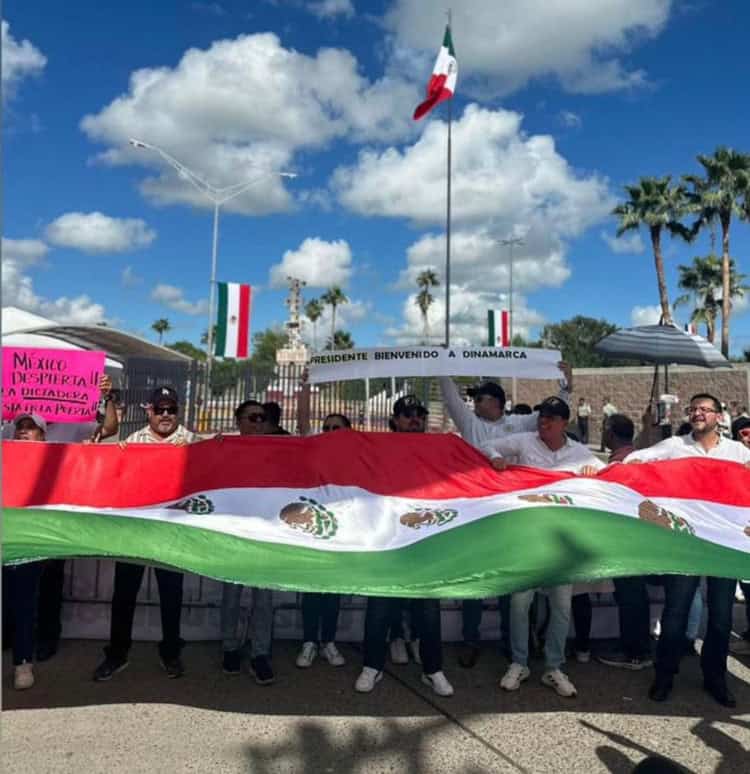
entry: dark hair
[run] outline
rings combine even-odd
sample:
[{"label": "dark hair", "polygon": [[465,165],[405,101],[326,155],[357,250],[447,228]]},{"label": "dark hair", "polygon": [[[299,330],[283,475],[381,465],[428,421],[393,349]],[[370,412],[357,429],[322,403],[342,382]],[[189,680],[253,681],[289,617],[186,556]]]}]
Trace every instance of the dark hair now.
[{"label": "dark hair", "polygon": [[533,406],[533,412],[537,412],[540,410],[541,406],[541,404],[537,404]]},{"label": "dark hair", "polygon": [[633,441],[635,430],[634,424],[630,418],[623,414],[612,414],[606,421],[606,430],[619,440],[625,442],[631,443]]},{"label": "dark hair", "polygon": [[345,427],[350,428],[352,427],[350,419],[346,415],[339,413],[334,412],[327,415],[323,420],[323,425],[329,419],[333,418],[337,418],[341,419],[345,426]]},{"label": "dark hair", "polygon": [[735,440],[739,440],[739,435],[740,431],[746,428],[750,427],[750,418],[741,416],[735,419],[731,426],[732,438]]},{"label": "dark hair", "polygon": [[678,428],[675,434],[678,436],[682,436],[690,434],[692,431],[692,425],[688,422],[682,422]]},{"label": "dark hair", "polygon": [[519,403],[514,406],[512,412],[515,415],[529,415],[533,413],[530,405],[525,403]]},{"label": "dark hair", "polygon": [[254,406],[264,408],[263,404],[256,400],[249,399],[243,402],[235,409],[234,414],[236,420],[239,420],[240,417],[247,407]]},{"label": "dark hair", "polygon": [[267,402],[262,404],[262,406],[267,416],[269,423],[277,427],[280,424],[282,411],[281,406],[276,402]]},{"label": "dark hair", "polygon": [[711,400],[714,405],[715,410],[718,412],[722,412],[722,407],[721,403],[718,398],[711,394],[706,392],[693,395],[690,399],[689,404],[696,400],[705,399]]}]

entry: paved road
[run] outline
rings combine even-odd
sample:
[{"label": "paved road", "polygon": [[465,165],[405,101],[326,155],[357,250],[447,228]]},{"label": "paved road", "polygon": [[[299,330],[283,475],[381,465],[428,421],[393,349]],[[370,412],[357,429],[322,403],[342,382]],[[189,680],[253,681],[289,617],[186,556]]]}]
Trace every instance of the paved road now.
[{"label": "paved road", "polygon": [[95,684],[89,679],[102,643],[68,640],[56,658],[38,667],[38,683],[33,690],[18,694],[9,687],[10,665],[6,653],[3,660],[2,770],[8,774],[62,772],[81,774],[132,772],[220,772],[248,774],[398,772],[407,774],[517,772],[626,773],[647,754],[660,753],[677,761],[690,771],[746,774],[750,769],[750,713],[750,679],[750,664],[731,659],[732,683],[741,707],[733,713],[721,709],[702,693],[697,657],[686,662],[670,704],[658,706],[644,698],[652,673],[627,674],[595,664],[571,664],[569,672],[580,690],[577,700],[563,700],[539,684],[541,663],[534,663],[532,678],[517,694],[501,693],[496,684],[504,662],[488,646],[475,670],[463,670],[457,665],[455,648],[446,645],[446,670],[457,691],[452,699],[437,699],[420,683],[417,666],[388,667],[389,673],[371,696],[356,695],[352,689],[361,657],[356,649],[342,646],[349,663],[338,671],[319,661],[307,672],[294,668],[295,644],[280,641],[273,656],[279,680],[271,687],[258,687],[246,674],[232,677],[221,674],[216,643],[190,644],[184,653],[188,675],[170,682],[159,669],[154,644],[138,643],[133,649],[130,667],[107,684]]}]

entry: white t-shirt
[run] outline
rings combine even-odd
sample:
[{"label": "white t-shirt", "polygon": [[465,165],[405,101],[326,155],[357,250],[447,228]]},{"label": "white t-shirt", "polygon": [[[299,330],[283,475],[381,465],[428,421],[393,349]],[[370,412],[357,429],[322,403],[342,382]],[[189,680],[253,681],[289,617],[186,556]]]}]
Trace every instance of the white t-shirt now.
[{"label": "white t-shirt", "polygon": [[608,417],[612,415],[617,413],[617,407],[610,403],[605,403],[602,409],[602,413],[604,417]]},{"label": "white t-shirt", "polygon": [[[521,415],[505,414],[500,419],[493,421],[480,418],[474,413],[473,406],[467,405],[461,397],[457,385],[450,377],[440,377],[440,383],[442,395],[447,411],[457,428],[462,438],[477,449],[482,450],[482,444],[494,438],[502,438],[514,433],[535,432],[537,427],[538,411],[528,415]],[[561,387],[560,398],[568,402],[569,395],[566,389]]]},{"label": "white t-shirt", "polygon": [[692,434],[680,436],[672,436],[649,448],[634,451],[625,458],[625,463],[635,460],[645,462],[696,457],[701,457],[736,462],[743,464],[750,462],[750,450],[739,442],[718,436],[719,442],[707,451],[704,447],[695,440]]},{"label": "white t-shirt", "polygon": [[579,417],[586,418],[590,416],[591,412],[591,406],[587,403],[577,405],[577,414]]},{"label": "white t-shirt", "polygon": [[600,460],[584,445],[567,438],[565,443],[559,450],[551,450],[540,438],[538,432],[515,433],[507,437],[489,440],[482,445],[481,449],[490,459],[514,457],[519,464],[549,470],[572,472],[579,472],[583,466],[592,466],[599,470],[607,466]]}]

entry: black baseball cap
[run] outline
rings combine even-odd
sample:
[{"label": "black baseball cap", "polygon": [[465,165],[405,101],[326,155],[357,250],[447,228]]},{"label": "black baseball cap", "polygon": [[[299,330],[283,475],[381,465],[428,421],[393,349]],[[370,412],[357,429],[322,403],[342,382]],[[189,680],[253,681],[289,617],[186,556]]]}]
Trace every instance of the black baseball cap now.
[{"label": "black baseball cap", "polygon": [[172,387],[163,386],[155,389],[152,393],[148,402],[155,407],[160,404],[170,403],[175,405],[179,405],[178,394]]},{"label": "black baseball cap", "polygon": [[416,395],[410,394],[400,398],[393,404],[393,416],[415,414],[425,416],[429,413]]},{"label": "black baseball cap", "polygon": [[495,382],[487,381],[477,386],[469,388],[467,391],[467,396],[474,398],[484,395],[496,398],[504,405],[506,398],[505,392],[501,386]]},{"label": "black baseball cap", "polygon": [[547,397],[539,406],[539,415],[542,417],[558,417],[568,421],[570,418],[570,410],[568,404],[558,397]]}]

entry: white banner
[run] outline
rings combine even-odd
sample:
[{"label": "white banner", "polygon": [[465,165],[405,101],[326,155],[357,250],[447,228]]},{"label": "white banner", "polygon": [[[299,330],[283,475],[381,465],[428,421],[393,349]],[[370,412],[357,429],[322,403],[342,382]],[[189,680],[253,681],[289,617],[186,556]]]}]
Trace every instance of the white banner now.
[{"label": "white banner", "polygon": [[328,351],[312,354],[308,364],[310,384],[368,378],[449,376],[514,377],[532,379],[560,379],[562,375],[558,367],[561,357],[560,352],[555,350],[487,347],[446,347],[431,347],[385,348]]}]

